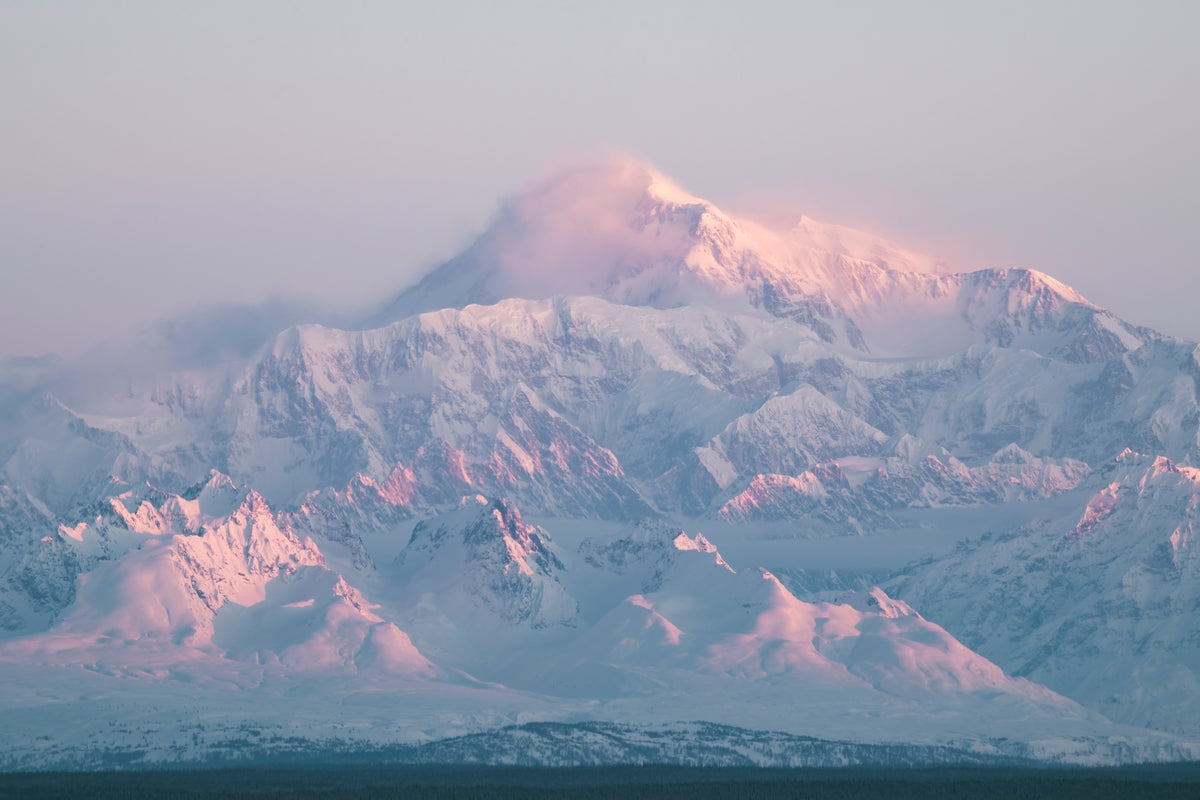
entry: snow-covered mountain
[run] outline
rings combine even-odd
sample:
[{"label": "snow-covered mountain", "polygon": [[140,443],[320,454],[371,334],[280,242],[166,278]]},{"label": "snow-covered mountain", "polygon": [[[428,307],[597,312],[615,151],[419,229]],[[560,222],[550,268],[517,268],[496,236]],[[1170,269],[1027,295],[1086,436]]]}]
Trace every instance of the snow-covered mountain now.
[{"label": "snow-covered mountain", "polygon": [[[176,680],[195,681],[231,728],[254,718],[288,738],[288,696],[322,695],[302,718],[312,741],[340,738],[323,714],[359,695],[400,716],[382,732],[354,729],[364,743],[421,742],[534,722],[652,726],[700,720],[733,729],[1081,760],[1188,756],[1195,722],[1197,604],[1188,594],[1200,444],[1200,349],[1116,318],[1048,275],[1019,267],[962,272],[860,232],[807,219],[781,232],[727,214],[643,165],[623,160],[567,171],[510,199],[476,242],[351,331],[306,324],[277,332],[250,356],[74,387],[71,403],[27,377],[0,393],[0,678],[15,687],[5,711],[53,739],[37,693],[69,703],[80,670],[104,677],[132,708],[159,708]],[[216,697],[219,686],[265,698],[253,712]],[[172,753],[202,758],[202,743]],[[856,557],[822,563],[838,547]]]},{"label": "snow-covered mountain", "polygon": [[189,375],[120,402],[122,415],[82,415],[94,428],[118,431],[164,474],[196,473],[208,463],[259,489],[272,503],[293,506],[314,489],[345,486],[361,474],[380,484],[399,474],[414,509],[443,509],[467,493],[506,494],[528,508],[559,515],[635,520],[652,510],[713,514],[760,475],[798,475],[825,461],[886,458],[914,447],[977,466],[1012,444],[1040,458],[1097,463],[1132,445],[1185,461],[1197,452],[1196,432],[1170,422],[1196,414],[1195,361],[1188,346],[1160,340],[1101,364],[1057,359],[1026,349],[972,345],[954,356],[904,360],[876,358],[819,341],[806,327],[766,315],[734,315],[699,306],[670,309],[620,306],[591,297],[515,301],[426,314],[380,329],[352,333],[309,326],[285,331],[249,364],[232,366],[226,392],[204,392]]},{"label": "snow-covered mountain", "polygon": [[1019,268],[947,275],[945,266],[862,233],[805,219],[790,231],[778,232],[729,216],[711,204],[687,193],[653,169],[629,160],[569,170],[507,202],[497,220],[466,252],[437,269],[367,322],[372,327],[424,312],[473,304],[490,305],[507,298],[546,299],[557,296],[592,296],[625,306],[676,307],[702,305],[731,312],[761,312],[803,325],[822,340],[881,355],[933,355],[953,353],[970,343],[986,343],[1058,352],[1074,360],[1102,359],[1141,343],[1154,333],[1131,327],[1093,305],[1075,291],[1044,274]]},{"label": "snow-covered mountain", "polygon": [[[1105,762],[1117,757],[1131,735],[1142,758],[1193,753],[1185,741],[1115,727],[1059,694],[1004,672],[878,588],[831,603],[802,602],[764,569],[734,569],[708,539],[655,523],[584,540],[572,553],[502,500],[466,498],[461,507],[418,525],[390,571],[365,568],[351,576],[372,586],[368,594],[328,567],[317,545],[285,526],[259,495],[217,473],[186,496],[147,492],[156,502],[128,492],[112,502],[112,514],[58,533],[81,565],[77,593],[46,631],[0,643],[0,674],[19,676],[4,697],[6,717],[41,731],[46,719],[32,717],[46,699],[28,668],[90,687],[98,674],[134,716],[154,711],[165,737],[149,749],[123,733],[107,746],[157,761],[179,756],[178,740],[231,736],[248,724],[274,730],[284,752],[301,741],[343,748],[347,732],[364,746],[379,746],[379,733],[345,721],[329,705],[365,692],[377,713],[394,713],[392,743],[422,741],[488,725],[590,719],[626,724],[635,741],[644,726],[682,723],[698,714],[710,724],[737,726],[727,734],[735,741],[748,729],[858,743],[867,750],[881,743],[931,749],[952,746],[984,756],[1018,758],[1041,746],[1055,759]],[[12,746],[7,765],[59,764],[60,748],[79,757],[98,731],[84,729]],[[214,730],[196,725],[190,703],[223,705],[229,692],[253,698],[254,711],[204,713]],[[311,695],[324,718],[315,729],[289,727],[290,701]],[[889,733],[862,729],[862,717],[891,720]],[[188,687],[186,703],[164,700],[174,687]],[[800,715],[779,717],[781,708],[804,709]],[[194,747],[194,757],[212,755],[210,747]],[[179,716],[162,719],[163,704]]]},{"label": "snow-covered mountain", "polygon": [[889,511],[908,508],[1019,502],[1058,495],[1077,488],[1089,476],[1088,464],[1076,460],[1038,457],[1011,443],[978,467],[970,467],[941,448],[936,454],[909,435],[898,441],[894,455],[884,458],[850,458],[821,463],[796,476],[772,474],[755,476],[746,489],[723,504],[718,515],[733,520],[821,518],[855,531],[890,518]]},{"label": "snow-covered mountain", "polygon": [[1098,471],[1099,487],[1081,508],[984,539],[949,556],[916,568],[897,581],[895,588],[967,641],[1018,674],[1065,692],[1117,721],[1195,733],[1200,709],[1200,645],[1196,616],[1200,606],[1200,566],[1194,541],[1200,504],[1200,470],[1175,464],[1169,460],[1126,451]]}]

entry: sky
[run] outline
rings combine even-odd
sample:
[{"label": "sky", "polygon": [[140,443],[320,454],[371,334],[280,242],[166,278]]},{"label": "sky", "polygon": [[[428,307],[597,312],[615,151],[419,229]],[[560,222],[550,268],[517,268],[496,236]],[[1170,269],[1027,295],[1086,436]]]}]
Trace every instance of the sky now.
[{"label": "sky", "polygon": [[1200,340],[1200,224],[1200,102],[1199,3],[1189,2],[652,2],[203,2],[56,2],[4,0],[0,19],[0,355],[70,352],[161,318],[276,298],[314,308],[369,309],[457,252],[484,228],[502,199],[560,164],[618,150],[648,161],[690,191],[727,209],[781,224],[801,216],[862,227],[965,268],[1021,265],[1049,272],[1132,322]]}]

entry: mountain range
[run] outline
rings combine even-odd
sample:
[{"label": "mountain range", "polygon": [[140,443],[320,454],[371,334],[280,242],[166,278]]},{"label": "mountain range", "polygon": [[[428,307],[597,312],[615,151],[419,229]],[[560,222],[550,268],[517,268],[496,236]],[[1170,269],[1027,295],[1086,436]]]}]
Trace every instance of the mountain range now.
[{"label": "mountain range", "polygon": [[1119,319],[1047,274],[1019,267],[962,272],[864,233],[807,219],[782,232],[731,216],[639,163],[620,159],[567,170],[510,198],[476,242],[353,326],[293,325],[228,358],[104,374],[63,362],[0,368],[0,672],[4,768],[176,762],[354,750],[463,761],[554,763],[647,760],[790,764],[1035,760],[1091,763],[1200,758],[1200,612],[1194,522],[1200,510],[1200,348]]}]

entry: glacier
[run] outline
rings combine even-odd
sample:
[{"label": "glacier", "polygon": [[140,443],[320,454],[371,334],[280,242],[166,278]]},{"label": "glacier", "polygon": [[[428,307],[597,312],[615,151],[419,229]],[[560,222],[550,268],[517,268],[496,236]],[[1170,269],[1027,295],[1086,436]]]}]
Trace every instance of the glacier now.
[{"label": "glacier", "polygon": [[[258,757],[359,748],[400,758],[595,763],[633,758],[720,760],[736,750],[752,763],[876,763],[882,747],[898,761],[997,759],[1100,763],[1199,757],[1195,533],[1200,459],[1200,348],[1121,320],[1042,271],[1009,267],[962,272],[864,233],[807,219],[781,232],[729,215],[640,163],[622,159],[568,170],[511,198],[473,245],[348,329],[306,323],[273,333],[250,355],[106,377],[66,362],[0,374],[0,673],[5,769],[194,761],[231,757],[251,729]],[[556,743],[538,755],[520,745],[534,729]]]}]

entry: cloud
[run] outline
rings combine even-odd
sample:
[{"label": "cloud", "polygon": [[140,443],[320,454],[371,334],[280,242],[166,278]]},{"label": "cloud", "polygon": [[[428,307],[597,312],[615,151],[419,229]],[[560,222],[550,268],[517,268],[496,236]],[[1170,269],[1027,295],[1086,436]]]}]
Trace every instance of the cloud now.
[{"label": "cloud", "polygon": [[308,302],[276,297],[256,303],[210,304],[99,342],[79,356],[8,357],[0,360],[0,411],[10,411],[20,404],[50,392],[71,407],[93,407],[101,398],[116,398],[132,387],[169,373],[209,368],[248,358],[280,332],[293,325],[314,322],[335,327],[343,326],[347,318]]},{"label": "cloud", "polygon": [[490,230],[472,247],[471,258],[495,267],[490,292],[499,296],[542,296],[596,292],[613,283],[620,276],[649,265],[684,259],[701,209],[700,201],[682,192],[651,169],[627,157],[613,157],[603,162],[570,168],[507,201]]}]

